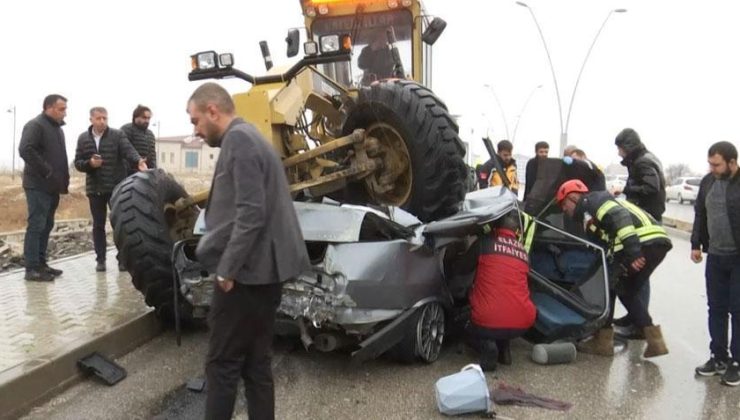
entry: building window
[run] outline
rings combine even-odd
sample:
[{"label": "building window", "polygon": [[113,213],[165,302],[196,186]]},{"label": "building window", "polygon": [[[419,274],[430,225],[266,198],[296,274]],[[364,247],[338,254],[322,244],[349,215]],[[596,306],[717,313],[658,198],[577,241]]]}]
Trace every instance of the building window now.
[{"label": "building window", "polygon": [[163,163],[166,163],[166,153],[164,152],[161,153],[161,157],[160,161]]},{"label": "building window", "polygon": [[187,151],[185,155],[185,167],[189,169],[194,169],[198,167],[198,152],[192,151]]},{"label": "building window", "polygon": [[173,163],[174,165],[175,159],[175,154],[176,153],[172,152],[170,154],[170,159],[171,163]]}]

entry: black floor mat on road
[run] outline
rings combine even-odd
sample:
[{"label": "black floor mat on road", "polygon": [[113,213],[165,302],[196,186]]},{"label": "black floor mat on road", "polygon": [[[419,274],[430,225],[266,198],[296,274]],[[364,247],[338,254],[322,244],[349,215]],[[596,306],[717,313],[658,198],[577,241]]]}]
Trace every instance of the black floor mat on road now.
[{"label": "black floor mat on road", "polygon": [[126,377],[127,373],[124,368],[97,352],[94,352],[77,361],[78,366],[85,372],[94,374],[103,380],[107,385],[114,385]]}]

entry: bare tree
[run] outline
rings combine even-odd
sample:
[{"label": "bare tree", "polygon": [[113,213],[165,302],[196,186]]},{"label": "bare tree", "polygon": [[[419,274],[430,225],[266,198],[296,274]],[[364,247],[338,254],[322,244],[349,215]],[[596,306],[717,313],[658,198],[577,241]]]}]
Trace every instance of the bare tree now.
[{"label": "bare tree", "polygon": [[665,176],[667,184],[671,185],[673,181],[680,177],[693,175],[693,174],[688,164],[682,163],[669,165],[665,170]]}]

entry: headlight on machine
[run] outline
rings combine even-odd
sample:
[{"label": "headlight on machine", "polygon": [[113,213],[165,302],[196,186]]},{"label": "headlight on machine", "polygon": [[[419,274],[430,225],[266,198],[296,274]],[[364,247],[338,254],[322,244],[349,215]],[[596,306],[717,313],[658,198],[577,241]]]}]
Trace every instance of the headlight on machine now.
[{"label": "headlight on machine", "polygon": [[233,54],[230,53],[218,54],[214,51],[206,51],[195,54],[191,56],[192,71],[206,71],[218,68],[228,68],[234,66],[234,61]]},{"label": "headlight on machine", "polygon": [[340,47],[339,39],[339,35],[326,35],[321,37],[319,42],[320,46],[320,50],[322,54],[336,52],[338,52]]},{"label": "headlight on machine", "polygon": [[215,51],[207,51],[205,52],[201,52],[191,56],[192,66],[192,70],[209,70],[217,67],[217,55]]},{"label": "headlight on machine", "polygon": [[229,67],[233,67],[234,61],[233,54],[229,53],[219,54],[219,66],[223,68]]},{"label": "headlight on machine", "polygon": [[327,35],[319,37],[319,47],[321,54],[339,53],[340,52],[344,53],[351,52],[352,48],[352,42],[349,34],[338,35],[334,34],[335,35]]}]

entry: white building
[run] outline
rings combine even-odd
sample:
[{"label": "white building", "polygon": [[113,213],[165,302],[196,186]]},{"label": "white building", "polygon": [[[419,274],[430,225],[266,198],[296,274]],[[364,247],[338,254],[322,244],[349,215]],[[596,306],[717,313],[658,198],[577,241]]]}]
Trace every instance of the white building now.
[{"label": "white building", "polygon": [[178,173],[188,172],[201,173],[211,173],[214,171],[220,150],[220,148],[213,148],[209,146],[201,138],[190,135],[186,136],[162,137],[156,140],[157,163],[159,167],[169,172]]}]

